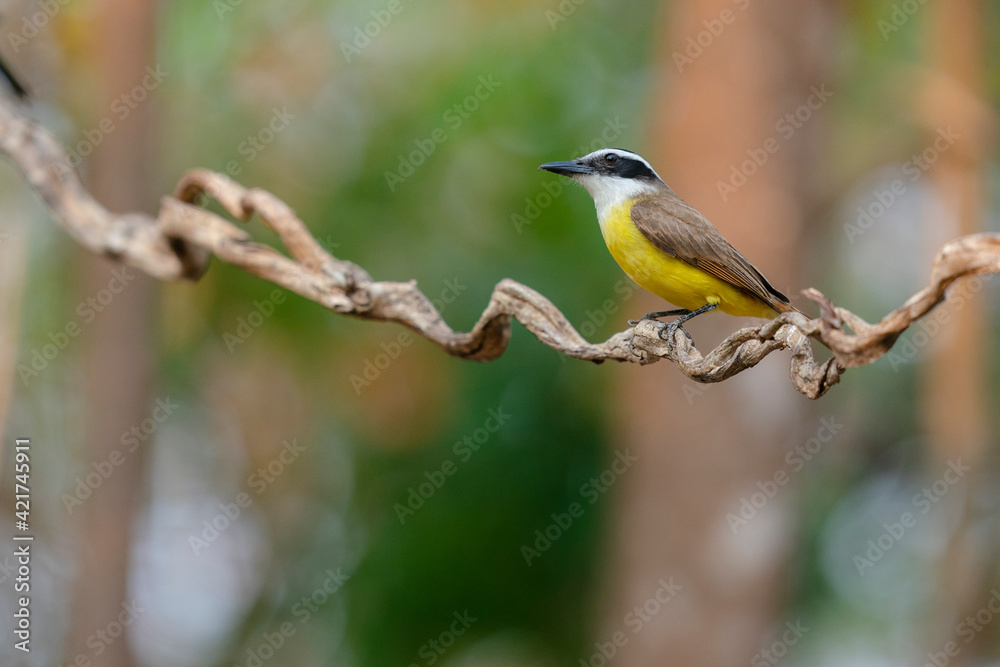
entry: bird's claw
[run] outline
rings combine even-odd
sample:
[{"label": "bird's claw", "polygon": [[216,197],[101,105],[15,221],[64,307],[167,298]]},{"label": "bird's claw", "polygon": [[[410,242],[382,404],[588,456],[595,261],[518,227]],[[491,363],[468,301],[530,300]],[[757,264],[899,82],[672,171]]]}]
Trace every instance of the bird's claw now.
[{"label": "bird's claw", "polygon": [[[661,325],[658,329],[658,334],[661,340],[668,341],[672,339],[675,332],[678,329],[685,334],[689,341],[693,343],[693,338],[690,333],[686,331],[682,325],[675,322],[670,322],[666,323],[661,323]],[[668,332],[665,337],[664,331]]]},{"label": "bird's claw", "polygon": [[694,344],[693,338],[690,333],[685,330],[681,323],[674,321],[662,323],[658,330],[658,334],[659,338],[667,343],[668,350],[668,354],[672,356],[676,350],[675,333],[678,329],[683,332],[691,344]]}]

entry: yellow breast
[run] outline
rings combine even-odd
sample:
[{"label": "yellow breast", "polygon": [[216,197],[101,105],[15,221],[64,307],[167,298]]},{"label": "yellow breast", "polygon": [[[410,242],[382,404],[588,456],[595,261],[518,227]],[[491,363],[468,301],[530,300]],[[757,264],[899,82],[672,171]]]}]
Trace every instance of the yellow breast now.
[{"label": "yellow breast", "polygon": [[605,242],[616,262],[637,284],[675,306],[692,311],[707,304],[718,304],[719,309],[731,315],[774,318],[777,314],[772,308],[725,282],[659,249],[636,228],[630,217],[631,203],[624,203],[610,208],[600,223]]}]

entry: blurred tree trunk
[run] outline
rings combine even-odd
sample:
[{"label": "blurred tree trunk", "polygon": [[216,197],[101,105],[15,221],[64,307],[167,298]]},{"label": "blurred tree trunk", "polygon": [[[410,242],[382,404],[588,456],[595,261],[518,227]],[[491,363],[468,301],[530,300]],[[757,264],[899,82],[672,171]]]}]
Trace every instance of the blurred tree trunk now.
[{"label": "blurred tree trunk", "polygon": [[[96,199],[113,210],[155,212],[153,125],[152,91],[143,99],[133,93],[147,75],[147,67],[155,67],[153,43],[157,4],[138,0],[102,0],[96,22],[92,67],[95,71],[97,118],[110,119],[115,129],[104,134],[88,162],[88,183]],[[121,435],[147,418],[155,336],[156,292],[153,282],[135,270],[80,252],[79,269],[82,300],[125,284],[93,321],[85,325],[81,343],[85,375],[85,462],[89,472],[91,462],[106,461],[112,451],[122,449]],[[80,544],[66,654],[70,661],[79,653],[93,654],[86,639],[118,618],[130,597],[128,586],[133,519],[142,504],[146,454],[144,446],[124,456],[124,461],[75,514]],[[124,667],[135,664],[126,634],[112,642],[94,664]],[[124,94],[129,100],[112,106]]]},{"label": "blurred tree trunk", "polygon": [[[934,479],[940,478],[950,461],[959,460],[972,469],[964,478],[967,493],[947,500],[963,503],[964,511],[941,560],[935,608],[936,627],[926,635],[932,649],[952,640],[957,621],[980,608],[989,597],[989,577],[993,575],[997,545],[980,543],[971,532],[972,512],[989,439],[991,398],[987,374],[990,366],[985,296],[967,291],[968,283],[964,280],[951,287],[951,293],[962,293],[967,298],[942,303],[936,322],[946,317],[948,324],[933,341],[923,378],[924,425],[930,448],[928,474]],[[953,0],[928,6],[927,38],[932,66],[918,90],[918,122],[927,130],[927,145],[932,145],[941,129],[951,127],[959,136],[954,145],[941,152],[928,173],[949,215],[933,229],[930,244],[983,230],[982,215],[985,205],[985,167],[993,146],[992,127],[996,117],[985,102],[985,28],[987,17],[980,0]],[[962,662],[968,662],[971,655],[962,655]]]},{"label": "blurred tree trunk", "polygon": [[[929,244],[982,230],[981,216],[985,205],[984,167],[992,146],[989,126],[990,116],[984,103],[984,13],[978,0],[954,0],[929,7],[935,14],[929,22],[933,71],[924,80],[920,119],[926,127],[930,145],[940,129],[952,126],[960,136],[954,147],[942,152],[929,173],[955,223],[945,219],[938,229],[942,231]],[[983,301],[982,296],[974,296],[958,309],[948,302],[940,307],[948,310],[949,325],[946,334],[929,361],[924,387],[926,427],[941,463],[957,456],[978,463],[989,436],[986,371],[988,367]]]},{"label": "blurred tree trunk", "polygon": [[[672,577],[684,590],[633,635],[612,663],[619,666],[726,666],[748,663],[787,619],[776,615],[785,601],[785,558],[795,520],[791,507],[802,478],[792,479],[735,535],[726,516],[739,510],[740,500],[785,468],[785,452],[816,435],[820,422],[806,419],[808,403],[789,387],[787,355],[776,355],[751,372],[717,385],[698,385],[686,379],[670,364],[619,370],[617,447],[629,447],[641,462],[624,480],[614,519],[614,568],[599,640],[623,629],[625,616],[651,598],[659,578]],[[650,122],[650,158],[673,189],[698,209],[780,289],[802,307],[799,247],[817,203],[818,191],[802,176],[823,177],[814,142],[823,123],[823,101],[807,121],[789,123],[792,135],[776,124],[810,99],[811,88],[832,90],[826,58],[832,36],[826,33],[836,22],[824,0],[797,1],[793,9],[779,1],[692,0],[666,3],[657,59],[662,75]],[[710,313],[687,327],[703,350],[750,321]],[[765,162],[723,199],[718,186],[773,137]],[[651,298],[633,305],[636,313],[661,309],[663,303]]]}]

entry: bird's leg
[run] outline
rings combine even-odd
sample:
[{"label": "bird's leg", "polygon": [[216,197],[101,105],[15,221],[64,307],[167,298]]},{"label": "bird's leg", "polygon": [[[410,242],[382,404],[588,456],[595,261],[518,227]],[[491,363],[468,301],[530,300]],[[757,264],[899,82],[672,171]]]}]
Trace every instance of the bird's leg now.
[{"label": "bird's leg", "polygon": [[648,319],[651,320],[655,320],[661,317],[674,316],[676,315],[681,316],[685,316],[691,313],[692,311],[685,309],[675,309],[673,310],[648,312],[639,319],[628,320],[629,326],[636,326],[639,321]]},{"label": "bird's leg", "polygon": [[693,339],[687,331],[682,326],[685,322],[701,314],[712,311],[718,307],[718,303],[709,303],[693,311],[688,311],[676,319],[664,324],[659,330],[658,334],[661,339],[666,340],[671,346],[674,336],[674,332],[679,328],[683,331],[688,338],[693,344]]},{"label": "bird's leg", "polygon": [[685,322],[701,314],[712,311],[718,307],[718,303],[709,303],[693,311],[690,311],[670,323],[676,326],[680,326]]}]

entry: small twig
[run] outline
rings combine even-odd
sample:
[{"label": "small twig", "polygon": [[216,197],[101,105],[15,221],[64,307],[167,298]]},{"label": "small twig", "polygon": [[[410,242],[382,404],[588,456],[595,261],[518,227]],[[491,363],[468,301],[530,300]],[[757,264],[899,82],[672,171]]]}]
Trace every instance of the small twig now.
[{"label": "small twig", "polygon": [[[821,317],[811,320],[799,312],[787,313],[762,326],[740,329],[703,356],[680,330],[669,343],[660,338],[660,324],[646,320],[597,344],[587,342],[547,298],[530,288],[507,278],[498,283],[480,319],[468,333],[452,331],[413,280],[405,283],[374,281],[362,267],[333,256],[319,243],[287,204],[265,190],[247,189],[223,175],[201,169],[190,170],[180,181],[173,197],[164,197],[157,218],[141,214],[115,215],[98,204],[83,187],[58,142],[47,130],[22,116],[15,103],[0,96],[0,151],[9,156],[66,230],[88,249],[125,263],[161,280],[196,279],[205,272],[211,255],[339,313],[407,326],[455,357],[483,361],[497,359],[505,350],[511,334],[511,319],[519,321],[543,343],[568,356],[599,363],[606,360],[648,364],[667,357],[689,377],[700,382],[719,382],[750,368],[776,350],[791,349],[791,379],[798,391],[815,400],[837,382],[845,369],[870,364],[886,354],[903,331],[944,299],[948,285],[963,276],[1000,272],[1000,234],[977,234],[946,243],[933,263],[930,284],[876,324],[870,324],[811,289],[803,294],[820,305]],[[268,246],[252,242],[246,231],[198,205],[204,195],[213,197],[231,216],[246,223],[255,215],[278,234],[290,257]],[[832,351],[832,358],[820,364],[815,360],[809,340],[814,338]]]}]

